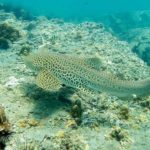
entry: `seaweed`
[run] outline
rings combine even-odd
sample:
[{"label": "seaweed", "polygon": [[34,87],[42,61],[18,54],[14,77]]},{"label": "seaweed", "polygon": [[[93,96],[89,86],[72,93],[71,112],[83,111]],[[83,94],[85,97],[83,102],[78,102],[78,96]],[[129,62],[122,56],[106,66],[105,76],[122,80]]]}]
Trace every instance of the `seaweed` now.
[{"label": "seaweed", "polygon": [[3,107],[1,105],[0,107],[0,149],[4,149],[5,146],[7,141],[8,141],[10,134],[12,133],[10,129],[11,127],[11,126],[7,118]]}]

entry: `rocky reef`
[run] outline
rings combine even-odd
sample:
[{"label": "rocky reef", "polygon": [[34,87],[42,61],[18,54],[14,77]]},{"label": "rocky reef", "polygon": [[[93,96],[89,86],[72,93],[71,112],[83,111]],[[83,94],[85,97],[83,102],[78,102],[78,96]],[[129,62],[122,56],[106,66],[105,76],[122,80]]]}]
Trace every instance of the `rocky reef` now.
[{"label": "rocky reef", "polygon": [[16,41],[20,36],[20,34],[18,30],[13,27],[14,26],[9,25],[9,23],[3,23],[1,24],[0,25],[0,49],[5,49],[9,48],[9,43],[12,42]]},{"label": "rocky reef", "polygon": [[131,46],[133,52],[137,54],[142,60],[146,62],[149,67],[150,65],[150,45],[149,47],[150,41],[149,43],[150,39],[150,28],[148,27],[146,28],[141,28],[130,30],[130,32],[129,32],[125,35],[124,36],[126,40],[128,40]]},{"label": "rocky reef", "polygon": [[120,39],[128,42],[133,52],[137,54],[141,59],[147,63],[147,65],[150,65],[150,50],[149,45],[150,35],[149,37],[150,29],[150,11],[148,10],[142,10],[144,11],[139,11],[124,13],[109,14],[104,17],[101,18],[101,19],[110,31]]},{"label": "rocky reef", "polygon": [[126,41],[120,40],[110,32],[105,27],[102,23],[92,22],[85,21],[81,23],[65,22],[59,19],[48,19],[44,17],[39,17],[33,20],[21,20],[16,18],[14,14],[3,11],[1,13],[0,18],[1,22],[9,23],[9,27],[15,27],[18,31],[13,32],[15,36],[19,34],[18,38],[12,38],[12,43],[7,51],[0,51],[0,66],[1,70],[0,81],[0,91],[1,103],[5,109],[5,112],[9,119],[13,128],[13,134],[6,143],[5,150],[15,149],[19,150],[26,149],[44,149],[49,150],[53,149],[62,150],[70,150],[74,149],[85,150],[114,149],[134,149],[138,150],[143,149],[148,149],[150,145],[149,143],[150,137],[149,131],[150,127],[150,120],[149,97],[145,97],[130,99],[123,99],[104,93],[88,93],[62,85],[60,89],[56,91],[46,91],[35,85],[36,70],[35,72],[26,67],[22,58],[24,55],[28,55],[31,52],[36,52],[42,45],[47,45],[49,52],[67,55],[83,57],[97,57],[101,59],[101,65],[98,70],[116,75],[119,79],[128,80],[136,80],[148,78],[150,75],[150,69],[145,62],[136,55],[133,51],[133,47]]}]

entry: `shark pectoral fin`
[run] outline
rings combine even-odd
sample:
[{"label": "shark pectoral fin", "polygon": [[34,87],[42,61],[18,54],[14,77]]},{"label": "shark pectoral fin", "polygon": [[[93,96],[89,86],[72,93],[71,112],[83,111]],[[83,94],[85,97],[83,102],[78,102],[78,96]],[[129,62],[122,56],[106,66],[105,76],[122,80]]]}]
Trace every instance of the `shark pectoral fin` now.
[{"label": "shark pectoral fin", "polygon": [[57,90],[61,87],[61,83],[58,81],[60,80],[58,80],[51,74],[47,71],[45,70],[43,70],[37,75],[36,80],[36,84],[40,87],[46,90],[52,91],[56,91]]},{"label": "shark pectoral fin", "polygon": [[86,64],[91,68],[98,70],[100,70],[102,63],[101,59],[97,58],[98,57],[94,57],[92,58],[88,58],[84,60],[85,64]]}]

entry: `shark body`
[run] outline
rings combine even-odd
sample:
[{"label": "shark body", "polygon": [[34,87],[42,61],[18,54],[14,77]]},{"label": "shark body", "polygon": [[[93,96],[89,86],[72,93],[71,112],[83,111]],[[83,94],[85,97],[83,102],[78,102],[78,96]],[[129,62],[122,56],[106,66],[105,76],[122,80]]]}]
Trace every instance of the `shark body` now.
[{"label": "shark body", "polygon": [[44,53],[39,53],[31,54],[25,58],[26,64],[32,68],[36,68],[39,72],[37,76],[36,81],[37,85],[44,89],[49,90],[56,89],[60,88],[63,83],[67,86],[76,88],[84,90],[88,89],[89,90],[100,92],[105,92],[115,96],[122,97],[132,97],[133,95],[140,96],[146,95],[150,95],[150,78],[144,80],[136,81],[126,81],[120,80],[116,78],[112,75],[102,72],[101,73],[98,69],[100,62],[97,58],[85,59],[67,56],[62,54],[53,54],[46,52],[48,53],[42,52]]}]

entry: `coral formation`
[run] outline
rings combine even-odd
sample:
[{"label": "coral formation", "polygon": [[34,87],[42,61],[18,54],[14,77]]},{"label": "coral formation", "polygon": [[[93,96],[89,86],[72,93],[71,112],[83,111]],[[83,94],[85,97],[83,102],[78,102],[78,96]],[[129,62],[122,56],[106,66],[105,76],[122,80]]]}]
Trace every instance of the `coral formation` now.
[{"label": "coral formation", "polygon": [[17,126],[21,128],[29,127],[27,128],[31,127],[35,127],[38,126],[38,121],[37,121],[34,119],[23,119],[25,120],[20,120],[17,122]]},{"label": "coral formation", "polygon": [[11,41],[12,42],[17,40],[20,36],[19,31],[9,24],[7,23],[4,23],[0,24],[0,37],[6,38],[7,39]]},{"label": "coral formation", "polygon": [[124,34],[127,32],[131,32],[129,31],[136,28],[140,28],[149,27],[150,25],[150,11],[148,10],[142,10],[144,11],[127,12],[121,13],[117,13],[105,15],[105,17],[102,17],[100,20],[107,26],[113,30],[114,34],[117,34],[121,39],[123,35]]},{"label": "coral formation", "polygon": [[119,37],[120,39],[128,41],[131,47],[132,47],[132,51],[134,52],[150,66],[150,48],[149,43],[150,35],[149,37],[150,28],[149,30],[150,24],[150,12],[149,10],[145,11],[144,10],[142,11],[130,12],[113,14],[107,15],[103,18],[101,18],[101,19],[109,29],[109,31],[111,27],[111,32]]},{"label": "coral formation", "polygon": [[106,136],[106,138],[110,139],[114,139],[119,142],[121,142],[119,143],[123,146],[129,145],[127,144],[132,142],[132,141],[130,137],[129,136],[128,132],[126,130],[121,128],[122,127],[115,126],[113,127],[112,128],[109,134],[109,135]]},{"label": "coral formation", "polygon": [[10,127],[11,127],[9,122],[5,114],[4,108],[1,106],[0,107],[0,149],[3,149],[5,145],[5,143],[6,143],[8,139],[10,134],[11,134]]},{"label": "coral formation", "polygon": [[143,99],[139,98],[136,99],[136,102],[144,108],[150,109],[150,96],[144,98]]},{"label": "coral formation", "polygon": [[130,116],[129,109],[127,106],[121,106],[120,108],[119,117],[122,119],[127,119],[125,120],[129,119]]},{"label": "coral formation", "polygon": [[32,139],[21,138],[17,139],[17,140],[13,145],[12,147],[9,147],[14,149],[17,150],[45,150],[42,146],[40,141],[37,141],[33,139],[31,140]]},{"label": "coral formation", "polygon": [[150,28],[148,27],[144,28],[139,28],[133,29],[128,32],[125,34],[124,34],[122,38],[128,41],[131,47],[133,52],[137,54],[143,61],[147,63],[147,65],[150,65],[150,48],[149,44],[150,38],[149,33],[150,35]]},{"label": "coral formation", "polygon": [[81,101],[79,100],[75,100],[77,101],[73,102],[71,109],[71,113],[70,111],[72,117],[73,117],[76,122],[78,125],[81,124],[82,120],[82,117],[83,109],[81,105]]},{"label": "coral formation", "polygon": [[21,48],[20,52],[17,54],[21,56],[25,56],[29,55],[30,51],[31,53],[31,47],[28,45],[23,45]]},{"label": "coral formation", "polygon": [[15,6],[8,3],[7,4],[3,3],[0,3],[0,10],[4,10],[8,12],[13,12],[14,14],[18,19],[22,19],[29,20],[32,18],[33,18],[29,12],[22,8],[18,6],[19,7],[15,7]]},{"label": "coral formation", "polygon": [[89,146],[87,145],[86,140],[85,142],[82,136],[80,136],[74,132],[72,132],[72,133],[59,131],[52,137],[51,138],[52,143],[51,148],[54,150],[89,150]]},{"label": "coral formation", "polygon": [[9,48],[9,44],[8,40],[2,37],[0,39],[0,49],[5,49]]},{"label": "coral formation", "polygon": [[[135,47],[134,45],[132,49],[133,51],[134,52],[142,59],[150,66],[150,51],[149,40],[149,36],[148,38],[144,37],[143,40],[137,41],[135,41],[139,43],[135,44]],[[139,39],[139,36],[138,37]]]},{"label": "coral formation", "polygon": [[20,35],[19,31],[9,24],[7,23],[4,23],[0,24],[0,48],[5,48],[6,50],[9,46],[9,41],[12,42],[16,41],[20,36]]},{"label": "coral formation", "polygon": [[111,137],[117,139],[115,140],[120,141],[124,140],[127,135],[127,132],[121,131],[123,130],[119,127],[113,127],[111,132],[110,135]]}]

